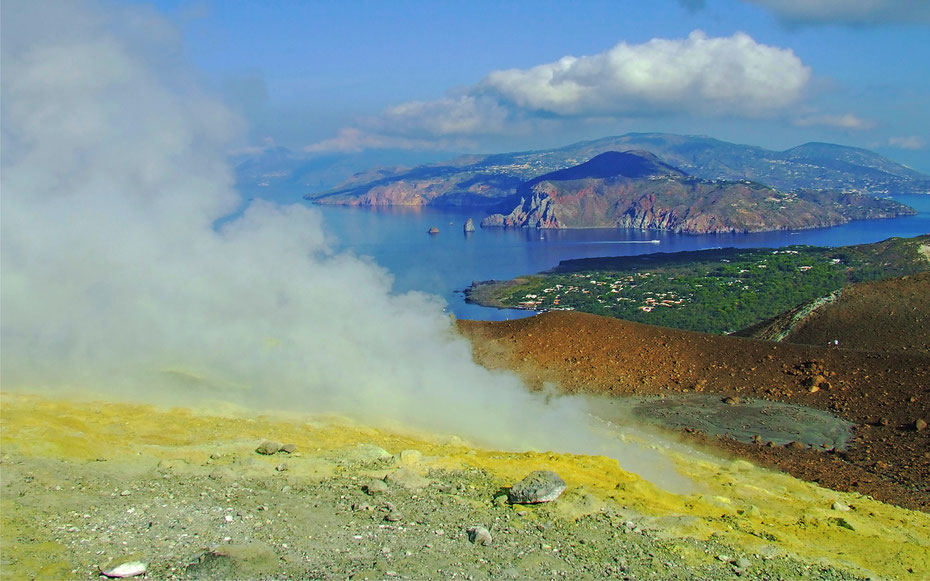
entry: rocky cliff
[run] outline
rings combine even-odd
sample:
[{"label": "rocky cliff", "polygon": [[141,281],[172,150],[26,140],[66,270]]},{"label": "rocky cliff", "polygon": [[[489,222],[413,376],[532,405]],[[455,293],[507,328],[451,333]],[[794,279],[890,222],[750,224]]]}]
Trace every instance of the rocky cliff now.
[{"label": "rocky cliff", "polygon": [[700,234],[708,233],[753,232],[786,229],[804,229],[837,225],[858,219],[886,218],[915,213],[911,209],[897,202],[860,195],[832,192],[781,192],[773,188],[749,181],[711,181],[691,177],[643,152],[608,152],[578,166],[545,175],[526,183],[519,191],[521,197],[515,207],[505,208],[483,220],[482,227],[590,228],[641,228]]},{"label": "rocky cliff", "polygon": [[524,227],[547,228],[560,228],[561,226],[556,215],[554,200],[547,194],[534,193],[529,199],[521,198],[519,204],[508,214],[493,214],[484,219],[481,223],[481,227]]},{"label": "rocky cliff", "polygon": [[345,188],[336,192],[314,198],[315,203],[331,205],[366,206],[384,206],[395,205],[418,206],[425,205],[467,207],[493,206],[500,203],[501,199],[514,195],[524,180],[514,176],[464,172],[443,174],[440,167],[428,175],[422,175],[405,179],[385,179],[373,184],[367,184],[359,188]]}]

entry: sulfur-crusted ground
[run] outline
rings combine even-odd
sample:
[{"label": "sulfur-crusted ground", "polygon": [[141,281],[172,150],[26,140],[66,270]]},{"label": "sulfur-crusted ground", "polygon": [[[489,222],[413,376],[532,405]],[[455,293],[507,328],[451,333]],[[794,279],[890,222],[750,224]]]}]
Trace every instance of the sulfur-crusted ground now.
[{"label": "sulfur-crusted ground", "polygon": [[[927,578],[930,572],[930,516],[894,507],[858,495],[831,491],[738,461],[726,461],[693,449],[672,446],[666,451],[695,486],[689,495],[669,494],[623,470],[616,461],[601,457],[543,453],[513,453],[471,448],[456,438],[402,434],[354,425],[344,420],[171,409],[117,403],[79,402],[4,393],[2,401],[2,512],[2,578],[7,579],[98,579],[101,568],[133,561],[145,562],[148,579],[472,578],[785,579]],[[567,491],[554,503],[532,506],[510,505],[500,499],[505,489],[538,468],[556,471],[567,483]],[[258,454],[255,449],[266,439],[295,444],[293,453]],[[469,542],[467,528],[484,526],[493,537],[489,547]]]}]

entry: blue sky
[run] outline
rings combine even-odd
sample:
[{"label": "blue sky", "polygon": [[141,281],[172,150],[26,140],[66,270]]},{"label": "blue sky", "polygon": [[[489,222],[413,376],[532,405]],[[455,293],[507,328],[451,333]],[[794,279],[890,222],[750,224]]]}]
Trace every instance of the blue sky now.
[{"label": "blue sky", "polygon": [[274,143],[311,152],[399,149],[459,152],[541,148],[631,131],[661,131],[706,135],[780,150],[810,141],[826,141],[869,148],[930,173],[930,6],[926,0],[673,0],[589,2],[418,2],[285,2],[198,0],[157,0],[153,8],[178,27],[185,55],[249,124],[247,147]]}]

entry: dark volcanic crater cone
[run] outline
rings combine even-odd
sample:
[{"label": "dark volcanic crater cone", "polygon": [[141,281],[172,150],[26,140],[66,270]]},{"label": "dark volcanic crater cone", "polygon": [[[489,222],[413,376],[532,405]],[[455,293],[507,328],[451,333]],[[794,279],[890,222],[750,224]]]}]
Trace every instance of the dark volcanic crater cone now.
[{"label": "dark volcanic crater cone", "polygon": [[686,177],[686,173],[670,165],[663,162],[656,156],[646,151],[631,151],[625,152],[609,151],[596,156],[582,164],[548,173],[526,182],[524,189],[528,190],[538,183],[546,181],[564,181],[584,179],[602,179],[614,177],[643,178],[662,175],[680,177]]}]

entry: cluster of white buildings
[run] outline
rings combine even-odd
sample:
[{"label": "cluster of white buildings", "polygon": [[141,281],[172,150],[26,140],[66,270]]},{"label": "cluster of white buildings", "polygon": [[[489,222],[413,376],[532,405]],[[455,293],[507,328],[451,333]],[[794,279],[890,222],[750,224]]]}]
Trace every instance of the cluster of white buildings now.
[{"label": "cluster of white buildings", "polygon": [[[535,309],[544,305],[547,299],[553,295],[550,307],[571,310],[571,307],[559,307],[564,295],[572,293],[591,294],[593,289],[585,288],[585,284],[575,285],[569,285],[557,284],[551,287],[542,289],[541,294],[526,294],[517,305],[522,308]],[[633,274],[610,282],[591,279],[591,275],[576,274],[572,276],[580,278],[587,278],[589,283],[595,287],[610,287],[604,291],[619,295],[625,290],[636,288],[638,280],[652,276],[651,271]],[[647,292],[648,296],[644,299],[643,304],[636,307],[645,312],[649,312],[658,307],[671,307],[678,306],[684,303],[684,299],[677,296],[673,293],[660,293]],[[633,302],[637,299],[622,296],[617,296],[614,301],[621,303],[625,301]],[[604,298],[598,298],[597,302],[603,304],[607,302]],[[600,295],[601,289],[595,289]]]}]

